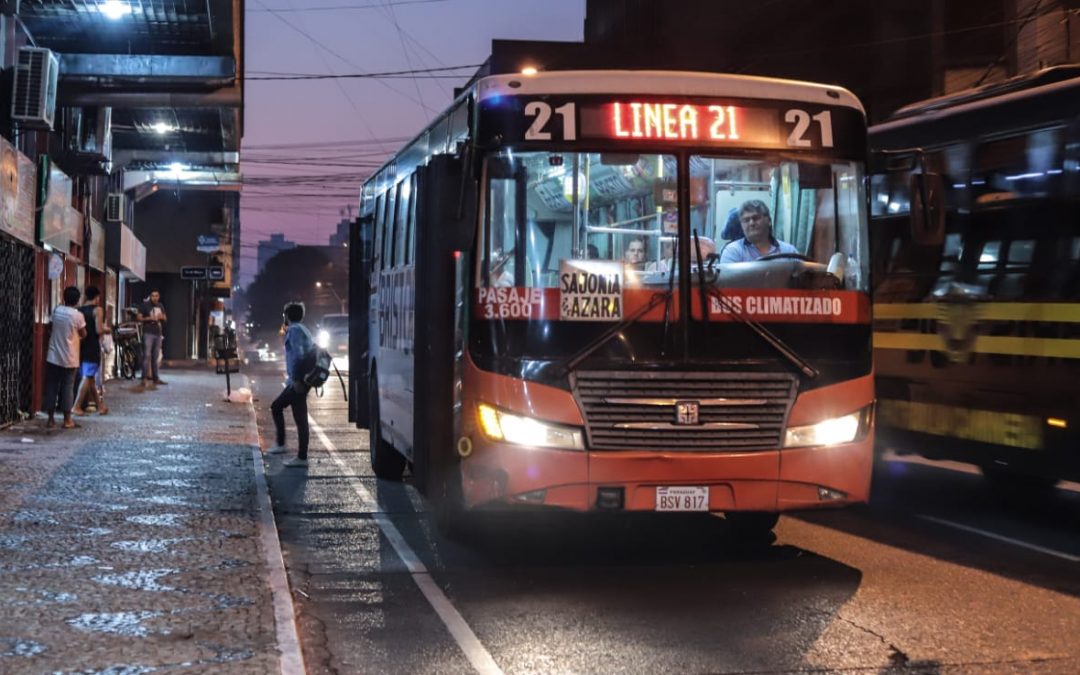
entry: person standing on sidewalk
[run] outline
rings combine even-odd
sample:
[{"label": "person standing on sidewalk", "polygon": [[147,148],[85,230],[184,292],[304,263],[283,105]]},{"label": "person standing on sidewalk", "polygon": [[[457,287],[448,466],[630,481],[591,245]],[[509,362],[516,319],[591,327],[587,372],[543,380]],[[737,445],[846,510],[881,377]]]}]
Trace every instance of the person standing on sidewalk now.
[{"label": "person standing on sidewalk", "polygon": [[138,319],[143,325],[143,367],[142,378],[138,389],[154,388],[167,383],[160,379],[159,366],[163,335],[163,324],[168,320],[163,306],[160,301],[160,293],[156,289],[151,291],[149,297],[139,306]]},{"label": "person standing on sidewalk", "polygon": [[46,361],[45,410],[48,416],[46,426],[50,428],[55,426],[55,414],[58,398],[64,419],[63,428],[67,429],[77,427],[71,416],[74,393],[73,389],[75,374],[79,367],[80,349],[80,339],[85,337],[87,333],[85,317],[75,308],[82,294],[77,287],[71,286],[63,291],[63,305],[56,307],[51,316],[51,331]]},{"label": "person standing on sidewalk", "polygon": [[314,340],[310,332],[302,322],[305,310],[303,304],[294,302],[286,305],[284,311],[285,332],[284,337],[287,378],[284,389],[271,405],[271,413],[275,425],[276,445],[267,450],[267,454],[278,454],[286,452],[284,408],[291,407],[298,437],[298,456],[284,463],[286,467],[308,467],[309,429],[307,407],[307,396],[309,389],[303,380],[304,376],[313,365],[316,353]]},{"label": "person standing on sidewalk", "polygon": [[80,374],[82,378],[75,404],[75,415],[86,415],[85,406],[92,400],[99,415],[107,414],[108,410],[98,390],[98,377],[101,366],[102,352],[101,340],[109,331],[104,321],[103,311],[100,305],[100,292],[98,288],[91,286],[86,289],[85,296],[86,303],[79,308],[86,323],[86,334],[80,345]]}]

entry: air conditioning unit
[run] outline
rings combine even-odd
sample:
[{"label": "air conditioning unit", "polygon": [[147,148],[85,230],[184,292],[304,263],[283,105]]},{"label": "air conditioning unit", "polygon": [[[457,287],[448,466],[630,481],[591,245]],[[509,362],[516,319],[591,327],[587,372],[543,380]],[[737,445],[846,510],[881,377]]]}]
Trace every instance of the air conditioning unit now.
[{"label": "air conditioning unit", "polygon": [[107,195],[106,208],[106,222],[118,222],[123,223],[127,222],[127,199],[125,193],[113,193]]},{"label": "air conditioning unit", "polygon": [[112,134],[111,125],[112,109],[108,107],[89,108],[66,108],[63,116],[67,147],[71,153],[87,160],[106,162],[111,161],[112,149]]},{"label": "air conditioning unit", "polygon": [[30,47],[24,47],[19,50],[14,76],[11,114],[13,121],[25,127],[52,130],[54,125],[58,82],[59,62],[55,54],[49,49]]}]

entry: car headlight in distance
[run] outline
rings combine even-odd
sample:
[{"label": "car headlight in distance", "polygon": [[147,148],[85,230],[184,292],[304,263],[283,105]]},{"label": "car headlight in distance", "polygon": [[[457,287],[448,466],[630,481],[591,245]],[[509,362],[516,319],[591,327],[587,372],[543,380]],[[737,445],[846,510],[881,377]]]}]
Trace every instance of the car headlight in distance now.
[{"label": "car headlight in distance", "polygon": [[477,409],[480,428],[486,437],[492,440],[503,441],[513,444],[526,446],[581,450],[585,449],[581,429],[542,422],[533,418],[509,413],[486,404],[479,404]]},{"label": "car headlight in distance", "polygon": [[785,435],[784,447],[801,447],[835,445],[852,442],[864,435],[867,428],[870,408],[868,407],[840,417],[824,420],[815,424],[788,428]]},{"label": "car headlight in distance", "polygon": [[330,335],[328,331],[324,329],[320,329],[318,333],[316,338],[318,346],[323,349],[327,349],[329,347],[330,339]]}]

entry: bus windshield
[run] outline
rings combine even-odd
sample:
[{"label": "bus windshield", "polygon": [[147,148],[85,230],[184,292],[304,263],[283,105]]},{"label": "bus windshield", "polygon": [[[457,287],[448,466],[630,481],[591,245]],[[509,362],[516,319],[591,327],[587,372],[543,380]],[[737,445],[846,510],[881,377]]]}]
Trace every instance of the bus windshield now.
[{"label": "bus windshield", "polygon": [[[777,287],[780,274],[764,272],[768,260],[823,273],[830,263],[844,275],[839,286],[847,290],[868,290],[869,263],[862,164],[854,161],[815,162],[774,157],[736,158],[693,154],[685,167],[674,154],[518,152],[507,149],[488,157],[483,253],[478,281],[480,286],[555,288],[561,264],[591,260],[623,263],[628,284],[668,286],[675,271],[680,227],[688,227],[692,236],[691,261],[696,269],[699,251],[721,287],[730,282],[741,287]],[[679,214],[679,185],[688,184],[690,212],[683,219]],[[680,172],[688,170],[688,180],[680,182]]]}]

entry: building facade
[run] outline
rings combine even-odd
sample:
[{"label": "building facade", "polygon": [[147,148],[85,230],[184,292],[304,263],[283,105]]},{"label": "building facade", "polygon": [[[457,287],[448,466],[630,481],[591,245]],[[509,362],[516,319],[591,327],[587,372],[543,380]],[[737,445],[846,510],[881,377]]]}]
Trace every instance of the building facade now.
[{"label": "building facade", "polygon": [[294,242],[286,239],[284,233],[276,233],[271,235],[269,239],[258,242],[257,255],[257,267],[256,274],[262,273],[270,259],[274,257],[279,252],[293,249],[298,245]]},{"label": "building facade", "polygon": [[[169,0],[152,3],[115,2],[107,13],[95,4],[55,0],[1,0],[0,5],[0,308],[6,318],[0,333],[0,426],[10,423],[41,408],[49,320],[65,286],[97,286],[103,291],[107,321],[122,320],[123,308],[140,301],[151,271],[180,279],[180,260],[158,257],[160,248],[175,245],[173,229],[188,233],[194,245],[198,235],[219,228],[217,254],[230,274],[206,293],[227,296],[232,269],[236,195],[241,183],[238,168],[242,132],[243,0],[197,3]],[[182,196],[207,193],[217,215],[165,225],[156,197],[167,192]],[[171,324],[189,323],[192,332],[205,329],[196,323],[199,289],[187,286],[170,307]]]}]

